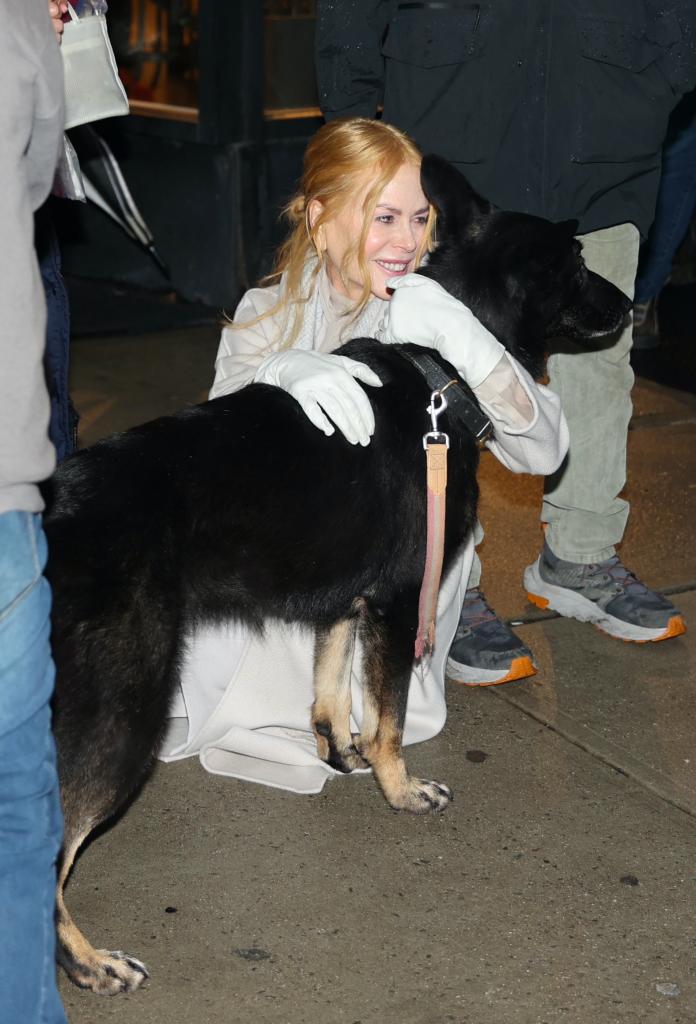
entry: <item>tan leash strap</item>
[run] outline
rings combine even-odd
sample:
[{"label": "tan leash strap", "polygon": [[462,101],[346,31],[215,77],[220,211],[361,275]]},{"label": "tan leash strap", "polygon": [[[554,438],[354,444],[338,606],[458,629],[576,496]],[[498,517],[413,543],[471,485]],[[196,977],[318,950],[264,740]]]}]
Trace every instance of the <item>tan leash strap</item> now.
[{"label": "tan leash strap", "polygon": [[419,598],[418,627],[415,645],[415,655],[417,659],[433,651],[435,640],[437,604],[444,556],[446,505],[448,435],[437,430],[437,419],[447,406],[443,390],[432,392],[429,410],[433,429],[424,435],[423,444],[426,455],[426,484],[427,518],[426,557]]}]

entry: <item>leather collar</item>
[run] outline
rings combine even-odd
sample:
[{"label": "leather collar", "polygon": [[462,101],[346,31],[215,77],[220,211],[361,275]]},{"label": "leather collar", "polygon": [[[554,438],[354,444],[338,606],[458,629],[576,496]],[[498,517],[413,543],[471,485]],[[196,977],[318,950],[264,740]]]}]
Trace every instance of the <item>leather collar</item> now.
[{"label": "leather collar", "polygon": [[[448,388],[446,395],[447,410],[463,423],[472,434],[481,447],[494,435],[494,429],[490,420],[481,409],[477,402],[462,386],[461,381],[457,380],[456,386]],[[399,354],[417,368],[433,391],[443,390],[452,378],[427,351],[415,352],[399,348]]]}]

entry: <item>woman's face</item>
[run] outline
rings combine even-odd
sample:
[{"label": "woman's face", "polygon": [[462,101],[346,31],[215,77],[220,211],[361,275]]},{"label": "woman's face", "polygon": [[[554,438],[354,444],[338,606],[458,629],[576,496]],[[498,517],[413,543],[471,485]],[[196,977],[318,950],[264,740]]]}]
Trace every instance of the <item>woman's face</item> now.
[{"label": "woman's face", "polygon": [[[429,207],[421,187],[419,167],[404,163],[382,192],[372,216],[364,248],[364,254],[369,272],[371,293],[383,299],[391,298],[385,285],[389,279],[402,276],[415,269],[414,258],[425,231]],[[336,290],[352,299],[358,299],[362,293],[363,283],[357,260],[354,256],[344,268],[343,262],[347,251],[361,235],[364,217],[363,203],[370,186],[368,181],[356,196],[355,200],[322,226],[318,240],[320,247],[324,248],[328,276]]]}]

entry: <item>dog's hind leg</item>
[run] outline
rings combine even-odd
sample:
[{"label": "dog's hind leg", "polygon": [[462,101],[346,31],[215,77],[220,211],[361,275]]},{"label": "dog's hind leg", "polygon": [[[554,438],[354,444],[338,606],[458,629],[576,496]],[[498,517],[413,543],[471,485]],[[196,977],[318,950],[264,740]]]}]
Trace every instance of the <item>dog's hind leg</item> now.
[{"label": "dog's hind leg", "polygon": [[331,766],[342,772],[349,772],[356,768],[368,766],[355,747],[350,729],[351,697],[351,674],[357,627],[357,618],[352,616],[338,622],[328,629],[317,629],[315,641],[314,670],[315,699],[312,710],[312,725],[317,741],[318,755]]},{"label": "dog's hind leg", "polygon": [[[53,653],[57,669],[53,716],[64,823],[64,849],[57,894],[58,961],[75,984],[103,995],[134,991],[148,975],[138,960],[119,951],[95,949],[79,931],[65,906],[63,890],[78,850],[92,831],[122,810],[144,782],[166,726],[170,698],[178,679],[181,644],[178,600],[147,584],[141,572],[133,572],[134,593],[106,583],[72,592],[59,572],[55,578]],[[86,615],[79,613],[84,601]]]},{"label": "dog's hind leg", "polygon": [[452,798],[451,790],[443,784],[409,776],[403,756],[402,741],[409,685],[413,662],[414,615],[409,602],[404,602],[400,609],[380,610],[379,615],[372,609],[367,610],[361,626],[364,654],[363,720],[361,734],[355,744],[370,765],[388,802],[394,808],[420,814],[443,811]]},{"label": "dog's hind leg", "polygon": [[[79,849],[93,830],[119,812],[135,794],[146,776],[166,718],[169,687],[165,679],[156,687],[138,686],[129,691],[127,710],[117,707],[117,686],[104,686],[105,697],[98,702],[87,686],[68,685],[64,678],[57,693],[58,702],[54,719],[64,819],[64,849],[57,890],[58,961],[75,984],[99,994],[112,994],[134,991],[148,975],[140,961],[121,952],[94,948],[75,925],[65,905],[64,887]],[[138,678],[133,670],[126,678]]]},{"label": "dog's hind leg", "polygon": [[134,991],[148,975],[147,969],[140,961],[120,951],[95,950],[76,926],[65,906],[64,897],[64,888],[78,850],[92,830],[92,824],[75,833],[69,835],[70,829],[66,829],[66,838],[58,880],[56,900],[57,959],[73,982],[80,987],[90,989],[96,993],[112,995],[117,993]]}]

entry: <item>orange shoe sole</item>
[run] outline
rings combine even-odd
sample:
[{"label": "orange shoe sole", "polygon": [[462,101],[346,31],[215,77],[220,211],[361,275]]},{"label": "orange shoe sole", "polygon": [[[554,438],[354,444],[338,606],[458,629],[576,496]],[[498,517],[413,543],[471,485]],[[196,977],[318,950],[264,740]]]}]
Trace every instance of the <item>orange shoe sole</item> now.
[{"label": "orange shoe sole", "polygon": [[[657,642],[683,635],[687,630],[686,623],[681,615],[671,616],[666,629],[660,636],[650,638],[642,639],[634,639],[618,637],[604,629],[600,625],[592,623],[597,629],[613,639],[619,639],[626,643],[648,643]],[[543,610],[547,609],[549,605],[549,599],[527,592],[526,595],[529,602]]]},{"label": "orange shoe sole", "polygon": [[617,639],[624,639],[624,642],[631,643],[639,643],[658,642],[685,634],[687,630],[686,624],[681,614],[670,618],[667,628],[664,633],[657,637],[644,640],[627,640],[623,638],[614,638]]},{"label": "orange shoe sole", "polygon": [[510,670],[506,676],[498,680],[487,682],[467,682],[447,677],[449,682],[453,684],[471,687],[485,687],[503,684],[509,682],[533,676],[537,671],[530,657],[525,656],[514,659],[511,665]]}]

